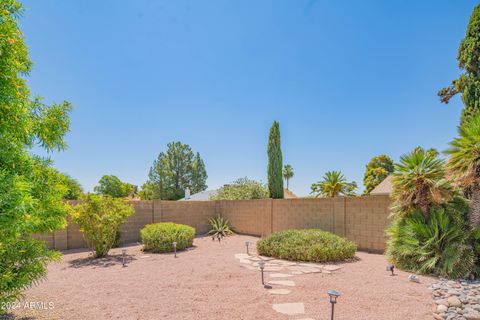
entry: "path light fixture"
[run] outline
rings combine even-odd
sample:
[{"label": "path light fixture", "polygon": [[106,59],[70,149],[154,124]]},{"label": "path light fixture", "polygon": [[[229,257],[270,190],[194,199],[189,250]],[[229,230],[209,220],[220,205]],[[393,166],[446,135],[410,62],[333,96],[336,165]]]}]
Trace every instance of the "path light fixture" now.
[{"label": "path light fixture", "polygon": [[331,306],[331,320],[335,319],[334,318],[334,306],[337,302],[337,298],[341,295],[341,293],[335,290],[328,290],[327,293],[329,295]]},{"label": "path light fixture", "polygon": [[177,257],[177,242],[173,242],[174,256],[176,259]]},{"label": "path light fixture", "polygon": [[126,267],[126,255],[127,249],[122,249],[122,266],[125,267]]},{"label": "path light fixture", "polygon": [[261,275],[262,285],[266,286],[265,285],[264,280],[264,275],[265,261],[261,260],[258,263],[258,265],[261,271]]},{"label": "path light fixture", "polygon": [[390,272],[391,272],[391,276],[392,276],[396,275],[394,273],[395,266],[393,265],[387,265],[387,266],[386,270]]},{"label": "path light fixture", "polygon": [[245,242],[246,250],[247,255],[249,255],[249,248],[250,242],[248,241]]}]

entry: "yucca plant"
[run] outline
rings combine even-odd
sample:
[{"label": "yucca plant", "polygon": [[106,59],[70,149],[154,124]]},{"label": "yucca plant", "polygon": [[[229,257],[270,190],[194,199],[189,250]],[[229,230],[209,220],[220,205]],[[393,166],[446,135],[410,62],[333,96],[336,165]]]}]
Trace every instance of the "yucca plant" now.
[{"label": "yucca plant", "polygon": [[465,231],[465,224],[463,220],[463,214],[467,205],[463,199],[458,199],[448,204],[432,208],[426,217],[418,208],[407,217],[397,217],[387,231],[391,238],[388,243],[387,253],[391,261],[399,268],[421,273],[453,278],[467,276],[474,271],[475,259],[474,249],[469,243],[469,233]]},{"label": "yucca plant", "polygon": [[472,116],[458,128],[459,137],[455,138],[450,144],[450,148],[444,152],[450,156],[447,163],[447,169],[454,180],[460,187],[467,188],[471,196],[469,219],[470,225],[473,229],[480,226],[480,113]]},{"label": "yucca plant", "polygon": [[400,163],[395,164],[395,169],[392,180],[393,188],[392,197],[394,200],[394,214],[407,213],[417,208],[425,215],[427,216],[430,206],[444,203],[451,199],[455,193],[455,191],[451,184],[445,178],[444,160],[437,157],[438,153],[420,148],[416,148],[411,152],[405,155],[400,158]]},{"label": "yucca plant", "polygon": [[224,219],[223,217],[219,216],[215,217],[213,217],[209,220],[211,225],[211,230],[207,233],[212,236],[212,240],[216,237],[225,237],[230,235],[234,233],[233,232],[230,227],[228,219]]}]

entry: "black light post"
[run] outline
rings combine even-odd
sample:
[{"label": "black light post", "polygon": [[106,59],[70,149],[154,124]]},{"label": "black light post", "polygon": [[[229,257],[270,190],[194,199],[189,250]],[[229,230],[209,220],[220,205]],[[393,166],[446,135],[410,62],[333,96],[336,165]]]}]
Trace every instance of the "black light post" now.
[{"label": "black light post", "polygon": [[335,290],[328,290],[327,293],[328,294],[330,298],[331,308],[331,320],[335,319],[334,318],[334,305],[336,304],[337,300],[337,299],[341,294],[341,293]]},{"label": "black light post", "polygon": [[387,265],[387,266],[386,270],[390,272],[391,272],[391,276],[392,276],[396,275],[394,273],[394,269],[395,269],[394,265]]},{"label": "black light post", "polygon": [[177,242],[173,242],[174,256],[176,259],[177,257],[177,253],[176,255],[177,251]]},{"label": "black light post", "polygon": [[126,249],[122,249],[122,266],[125,267],[126,267],[126,254],[127,250]]},{"label": "black light post", "polygon": [[[265,262],[262,260],[258,262],[258,265],[261,271],[261,275],[262,285],[266,286],[265,285],[264,280],[264,272]],[[247,247],[248,249],[248,246]]]},{"label": "black light post", "polygon": [[246,250],[247,255],[249,255],[249,248],[250,242],[248,241],[245,242]]}]

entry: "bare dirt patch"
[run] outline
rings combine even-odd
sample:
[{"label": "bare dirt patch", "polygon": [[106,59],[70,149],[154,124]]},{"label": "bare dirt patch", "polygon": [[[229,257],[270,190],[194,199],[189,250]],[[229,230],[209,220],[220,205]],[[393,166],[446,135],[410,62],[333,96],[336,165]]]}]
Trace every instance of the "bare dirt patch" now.
[{"label": "bare dirt patch", "polygon": [[[287,280],[295,281],[295,287],[288,287],[291,293],[284,295],[272,295],[262,286],[259,271],[252,267],[241,264],[234,254],[245,253],[245,241],[256,242],[257,238],[237,235],[228,238],[220,243],[214,242],[208,237],[195,238],[193,249],[179,253],[177,259],[171,254],[157,254],[142,252],[140,245],[127,246],[128,266],[122,267],[121,248],[113,249],[109,257],[101,259],[91,259],[86,251],[66,251],[61,262],[50,265],[48,277],[38,285],[28,290],[22,302],[36,302],[53,303],[54,308],[17,308],[10,317],[14,319],[136,319],[294,319],[300,318],[329,319],[330,307],[326,290],[335,289],[342,293],[335,308],[336,319],[400,319],[431,319],[432,299],[426,285],[433,280],[422,276],[420,285],[407,280],[408,273],[397,271],[398,275],[391,278],[385,268],[387,263],[384,256],[359,252],[357,261],[341,264],[341,268],[331,273],[315,273],[295,275]],[[276,312],[271,305],[304,302],[305,316],[288,316]],[[273,289],[285,288],[274,285]],[[266,280],[276,280],[267,276]]]}]

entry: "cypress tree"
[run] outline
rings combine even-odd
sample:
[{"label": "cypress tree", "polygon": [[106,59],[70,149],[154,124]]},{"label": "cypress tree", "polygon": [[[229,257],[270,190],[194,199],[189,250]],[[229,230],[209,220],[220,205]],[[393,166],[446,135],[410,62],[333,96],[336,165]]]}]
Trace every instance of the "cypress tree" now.
[{"label": "cypress tree", "polygon": [[283,179],[282,168],[283,170],[282,155],[280,140],[280,134],[279,123],[275,120],[270,130],[268,145],[268,186],[269,194],[270,198],[279,199],[284,198]]}]

